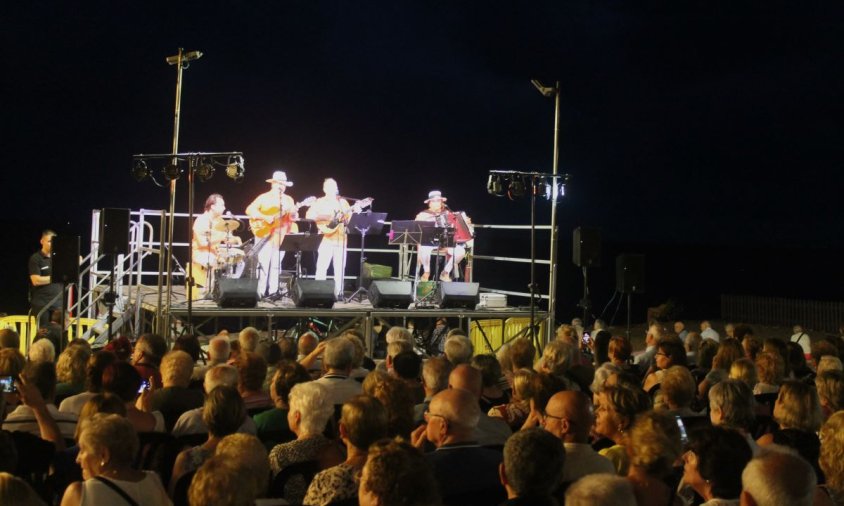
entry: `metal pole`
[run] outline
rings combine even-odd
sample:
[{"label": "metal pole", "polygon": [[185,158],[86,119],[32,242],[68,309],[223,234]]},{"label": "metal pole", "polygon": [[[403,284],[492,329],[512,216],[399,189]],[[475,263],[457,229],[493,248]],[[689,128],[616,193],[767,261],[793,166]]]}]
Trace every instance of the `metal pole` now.
[{"label": "metal pole", "polygon": [[[187,291],[187,316],[188,334],[193,336],[192,313],[192,304],[194,283],[193,272],[193,249],[191,244],[189,251],[188,268]],[[196,157],[190,157],[188,167],[188,201],[189,215],[188,224],[189,232],[188,237],[192,238],[194,199],[194,172],[196,161]]]},{"label": "metal pole", "polygon": [[158,245],[159,255],[159,259],[157,287],[157,306],[156,318],[154,328],[156,333],[163,335],[166,328],[163,324],[162,312],[163,282],[163,276],[165,264],[164,249],[166,230],[165,211],[161,210],[159,217],[160,223],[160,231]]},{"label": "metal pole", "polygon": [[[557,198],[552,198],[551,207],[551,243],[550,254],[549,287],[548,320],[546,328],[546,340],[554,326],[555,319],[556,302],[558,255],[557,205]],[[556,81],[554,90],[555,96],[555,111],[552,172],[554,176],[558,176],[559,146],[560,99],[560,82]],[[557,178],[555,177],[552,182],[559,187]]]},{"label": "metal pole", "polygon": [[[166,304],[166,310],[165,325],[166,333],[164,337],[169,340],[171,319],[170,312],[172,296],[172,256],[173,238],[176,192],[176,183],[177,179],[170,180],[170,194],[169,209],[167,231],[168,235],[167,250],[166,291],[167,289]],[[177,76],[175,106],[174,121],[174,128],[172,148],[172,154],[176,155],[178,151],[181,96],[183,68],[183,58],[184,52],[183,48],[179,48],[177,56]],[[174,155],[170,163],[176,164],[178,160]]]}]

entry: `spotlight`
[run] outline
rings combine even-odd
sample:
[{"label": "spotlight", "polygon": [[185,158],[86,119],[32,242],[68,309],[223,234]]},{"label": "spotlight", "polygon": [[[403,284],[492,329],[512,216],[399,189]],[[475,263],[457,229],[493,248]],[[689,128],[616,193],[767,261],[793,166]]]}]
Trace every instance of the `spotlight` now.
[{"label": "spotlight", "polygon": [[229,158],[228,163],[226,167],[226,175],[230,178],[234,180],[235,182],[239,182],[243,179],[245,170],[243,157],[238,155]]},{"label": "spotlight", "polygon": [[520,176],[514,175],[508,187],[507,196],[512,200],[523,197],[525,194],[526,189],[524,180]]},{"label": "spotlight", "polygon": [[132,176],[139,182],[143,181],[145,179],[150,176],[150,171],[145,160],[135,160],[131,172]]},{"label": "spotlight", "polygon": [[208,159],[204,159],[200,161],[200,164],[193,170],[198,179],[202,182],[209,180],[214,176],[215,169]]},{"label": "spotlight", "polygon": [[504,195],[504,192],[501,180],[501,176],[497,174],[490,174],[487,187],[488,193],[494,196],[500,197]]},{"label": "spotlight", "polygon": [[181,176],[182,170],[175,161],[166,166],[162,169],[162,173],[167,180],[170,181],[176,180]]},{"label": "spotlight", "polygon": [[546,199],[550,199],[551,193],[550,185],[548,183],[543,177],[535,177],[532,182],[532,195],[539,197],[545,197]]}]

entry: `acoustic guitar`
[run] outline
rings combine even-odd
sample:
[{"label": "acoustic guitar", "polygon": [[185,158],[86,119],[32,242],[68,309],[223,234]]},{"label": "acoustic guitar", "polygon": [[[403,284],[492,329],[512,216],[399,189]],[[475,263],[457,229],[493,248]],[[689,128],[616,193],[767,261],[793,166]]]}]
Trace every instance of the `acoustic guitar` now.
[{"label": "acoustic guitar", "polygon": [[331,220],[322,221],[318,220],[316,224],[319,231],[324,234],[330,234],[334,232],[342,225],[347,224],[352,214],[360,213],[362,210],[370,206],[374,200],[373,198],[369,197],[358,201],[346,211],[340,210],[336,211]]},{"label": "acoustic guitar", "polygon": [[302,207],[308,206],[317,200],[313,195],[296,204],[293,211],[288,212],[283,215],[280,223],[277,207],[274,213],[268,213],[264,214],[260,217],[250,217],[249,220],[250,229],[257,238],[262,239],[271,236],[279,227],[283,226],[283,222],[293,213],[297,211]]}]

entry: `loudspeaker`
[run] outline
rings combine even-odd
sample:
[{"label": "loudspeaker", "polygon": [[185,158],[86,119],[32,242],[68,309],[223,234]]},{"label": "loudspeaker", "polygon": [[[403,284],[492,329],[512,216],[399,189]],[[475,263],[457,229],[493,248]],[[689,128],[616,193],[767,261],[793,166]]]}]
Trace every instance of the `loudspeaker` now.
[{"label": "loudspeaker", "polygon": [[461,308],[474,309],[479,302],[479,283],[474,282],[470,283],[464,282],[446,282],[440,284],[440,304],[441,308]]},{"label": "loudspeaker", "polygon": [[100,252],[103,254],[129,254],[129,235],[130,213],[130,209],[108,208],[103,208],[100,214]]},{"label": "loudspeaker", "polygon": [[622,293],[645,293],[644,276],[645,278],[645,259],[644,255],[638,254],[622,254],[616,257],[616,290]]},{"label": "loudspeaker", "polygon": [[52,238],[51,263],[51,282],[56,283],[77,283],[79,276],[80,240],[80,236],[63,236],[57,235]]},{"label": "loudspeaker", "polygon": [[219,279],[218,286],[217,302],[220,308],[253,308],[257,306],[258,296],[257,292],[258,284],[258,279],[225,279]]},{"label": "loudspeaker", "polygon": [[574,264],[580,267],[598,267],[601,263],[601,241],[600,230],[595,228],[579,227],[573,231],[573,247],[572,260]]},{"label": "loudspeaker", "polygon": [[299,278],[293,283],[292,299],[297,307],[308,307],[329,308],[333,307],[335,301],[334,284],[334,280],[321,280],[303,279]]},{"label": "loudspeaker", "polygon": [[388,280],[373,280],[369,289],[369,300],[374,308],[400,308],[407,309],[412,301],[412,282],[408,281]]}]

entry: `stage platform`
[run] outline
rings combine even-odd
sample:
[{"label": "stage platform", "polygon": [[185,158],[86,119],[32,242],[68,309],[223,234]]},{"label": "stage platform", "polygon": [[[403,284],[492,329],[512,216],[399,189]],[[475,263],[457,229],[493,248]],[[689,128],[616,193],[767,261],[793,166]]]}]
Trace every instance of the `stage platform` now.
[{"label": "stage platform", "polygon": [[[352,327],[358,327],[368,337],[367,348],[372,351],[375,346],[373,328],[380,323],[406,326],[409,319],[432,319],[441,317],[458,321],[459,326],[469,333],[476,345],[482,344],[494,352],[506,336],[502,333],[492,346],[486,345],[486,325],[471,325],[474,320],[500,320],[500,327],[504,329],[504,322],[510,319],[522,319],[528,323],[530,319],[530,311],[528,307],[484,308],[441,308],[435,307],[391,309],[387,308],[376,308],[364,297],[360,302],[356,299],[349,302],[336,302],[332,308],[297,307],[291,299],[286,297],[276,301],[260,300],[255,308],[220,308],[214,300],[194,300],[190,311],[194,325],[201,333],[212,334],[219,330],[214,326],[220,318],[238,318],[246,322],[242,326],[253,325],[275,336],[274,331],[290,328],[290,320],[303,321],[309,319],[331,320],[337,324],[329,326],[332,335]],[[150,320],[163,312],[159,308],[157,287],[143,285],[129,287],[129,302],[134,308],[137,301]],[[185,322],[189,313],[184,286],[174,286],[171,296],[170,315]],[[546,321],[548,313],[537,309],[535,316],[538,325]],[[161,307],[166,309],[166,291],[162,296]]]}]

